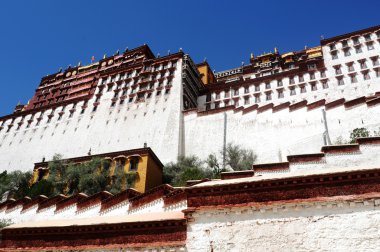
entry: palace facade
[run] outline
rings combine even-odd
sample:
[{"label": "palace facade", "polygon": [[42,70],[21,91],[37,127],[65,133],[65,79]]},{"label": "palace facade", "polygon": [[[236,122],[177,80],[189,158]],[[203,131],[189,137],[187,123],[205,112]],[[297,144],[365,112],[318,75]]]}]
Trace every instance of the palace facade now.
[{"label": "palace facade", "polygon": [[322,145],[333,142],[340,138],[347,140],[352,129],[365,127],[370,131],[379,131],[380,119],[372,115],[377,113],[380,91],[380,25],[370,28],[322,40],[318,46],[298,51],[281,53],[276,47],[273,52],[255,56],[251,54],[249,64],[218,73],[213,72],[207,62],[195,65],[190,56],[182,51],[156,58],[147,45],[110,56],[90,65],[71,67],[51,75],[43,77],[34,95],[26,105],[17,105],[13,114],[0,117],[0,161],[2,169],[13,170],[20,169],[24,170],[31,169],[33,164],[52,157],[56,152],[67,158],[85,156],[89,150],[96,154],[148,147],[152,148],[163,163],[174,161],[181,155],[195,155],[203,158],[212,153],[219,153],[226,142],[233,142],[255,152],[260,163],[275,159],[280,162],[289,154],[315,152]]}]

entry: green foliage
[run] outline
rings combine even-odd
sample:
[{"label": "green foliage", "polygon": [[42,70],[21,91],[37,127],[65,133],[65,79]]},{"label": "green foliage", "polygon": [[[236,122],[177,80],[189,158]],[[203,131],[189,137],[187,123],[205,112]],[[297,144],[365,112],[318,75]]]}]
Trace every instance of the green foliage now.
[{"label": "green foliage", "polygon": [[60,194],[64,194],[67,186],[67,181],[64,180],[65,177],[67,177],[67,168],[62,160],[62,155],[59,154],[55,154],[52,161],[48,163],[49,171],[49,175],[47,180],[53,185],[53,190],[52,194],[56,195]]},{"label": "green foliage", "polygon": [[10,176],[8,176],[7,171],[3,171],[5,172],[0,173],[0,201],[2,195],[10,190]]},{"label": "green foliage", "polygon": [[124,169],[116,169],[112,177],[110,174],[111,161],[107,160],[103,160],[99,158],[94,158],[90,161],[77,164],[65,164],[62,160],[62,155],[55,155],[48,166],[49,170],[49,177],[31,185],[32,173],[28,172],[15,171],[11,173],[4,172],[0,173],[0,196],[6,192],[10,192],[10,196],[16,199],[22,198],[26,196],[33,198],[39,195],[44,195],[48,197],[54,196],[60,194],[70,195],[81,192],[91,195],[106,190],[112,193],[117,193],[124,189],[132,187],[137,177],[137,172],[125,174]]},{"label": "green foliage", "polygon": [[15,171],[11,173],[10,172],[11,178],[11,189],[14,198],[19,199],[30,195],[30,183],[32,176],[32,172],[29,171],[24,173],[20,171]]},{"label": "green foliage", "polygon": [[[197,180],[207,178],[220,178],[220,173],[226,170],[215,154],[210,154],[204,162],[195,156],[185,157],[180,157],[176,163],[172,162],[164,166],[163,175],[163,182],[176,186],[184,186],[188,180]],[[226,147],[226,167],[235,170],[245,170],[252,169],[252,165],[256,160],[256,155],[250,150],[245,149],[240,146],[229,143]],[[223,149],[220,152],[223,157]]]},{"label": "green foliage", "polygon": [[256,161],[257,157],[253,152],[252,150],[245,149],[238,145],[235,145],[231,143],[229,143],[226,147],[226,165],[230,168],[235,171],[247,170],[252,169],[252,164]]},{"label": "green foliage", "polygon": [[377,137],[380,136],[380,126],[377,131],[375,129],[373,132],[373,136]]},{"label": "green foliage", "polygon": [[13,224],[11,220],[9,219],[0,219],[0,230],[7,226],[11,225],[12,224]]},{"label": "green foliage", "polygon": [[215,178],[220,178],[220,176],[221,172],[225,172],[226,171],[219,162],[215,154],[210,154],[207,158],[205,162],[206,162],[207,167],[212,171],[212,177]]},{"label": "green foliage", "polygon": [[357,138],[364,137],[369,137],[370,135],[369,131],[365,128],[357,128],[353,130],[350,135],[350,143],[355,143]]},{"label": "green foliage", "polygon": [[213,176],[212,173],[202,168],[203,162],[199,158],[195,156],[185,157],[181,156],[176,163],[171,162],[164,167],[164,174],[163,179],[164,183],[171,184],[175,186],[184,186],[187,180],[195,180]]},{"label": "green foliage", "polygon": [[30,195],[30,188],[29,184],[32,176],[32,172],[27,172],[15,171],[8,173],[5,171],[0,174],[0,196],[2,196],[7,192],[9,193],[8,198],[12,197],[18,199],[18,198],[22,198]]},{"label": "green foliage", "polygon": [[44,180],[44,179],[32,185],[30,188],[27,196],[34,198],[40,195],[44,195],[48,197],[50,197],[54,195],[54,187],[52,182],[47,180]]}]

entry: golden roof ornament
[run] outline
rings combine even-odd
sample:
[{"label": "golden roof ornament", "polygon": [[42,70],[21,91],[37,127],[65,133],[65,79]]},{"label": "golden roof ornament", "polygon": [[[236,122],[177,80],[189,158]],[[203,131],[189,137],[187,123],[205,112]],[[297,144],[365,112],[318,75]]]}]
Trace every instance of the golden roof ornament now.
[{"label": "golden roof ornament", "polygon": [[278,52],[278,48],[276,46],[274,49],[274,53],[277,54]]},{"label": "golden roof ornament", "polygon": [[251,60],[252,59],[254,58],[254,54],[252,52],[250,55]]}]

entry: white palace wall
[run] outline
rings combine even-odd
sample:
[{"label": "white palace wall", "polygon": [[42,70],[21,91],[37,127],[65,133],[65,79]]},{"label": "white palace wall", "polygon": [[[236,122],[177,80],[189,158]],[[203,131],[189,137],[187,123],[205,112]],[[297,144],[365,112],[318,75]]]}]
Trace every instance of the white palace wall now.
[{"label": "white palace wall", "polygon": [[380,245],[378,228],[380,224],[380,209],[378,200],[369,200],[353,202],[335,202],[325,203],[321,202],[304,204],[269,206],[265,208],[241,208],[198,211],[192,215],[193,220],[188,224],[187,243],[187,251],[377,251]]},{"label": "white palace wall", "polygon": [[[304,107],[291,112],[287,108],[277,112],[273,113],[271,109],[258,114],[256,110],[245,114],[231,110],[225,112],[227,118],[226,137],[226,143],[230,142],[241,145],[242,147],[253,150],[258,156],[257,162],[277,162],[286,161],[286,156],[292,153],[302,154],[320,152],[320,147],[324,145],[323,134],[325,130],[322,112],[323,107],[317,108],[309,111]],[[224,125],[224,112],[201,116],[194,112],[185,115],[185,151],[186,155],[196,155],[203,159],[212,153],[219,154],[223,147]],[[349,141],[350,133],[353,129],[358,128],[365,127],[371,132],[380,130],[380,117],[374,116],[380,112],[380,106],[368,106],[365,102],[356,106],[350,108],[346,108],[342,105],[326,110],[326,114],[330,136],[333,143],[339,137]]]},{"label": "white palace wall", "polygon": [[[164,94],[166,90],[162,91],[160,96],[152,95],[152,98],[140,103],[128,103],[127,99],[122,106],[117,102],[114,108],[110,107],[114,92],[104,90],[96,111],[92,112],[96,96],[89,100],[87,110],[81,115],[83,102],[78,103],[73,116],[69,119],[69,111],[73,105],[68,105],[61,120],[57,120],[62,107],[57,108],[51,122],[47,122],[51,109],[45,112],[39,126],[36,126],[35,119],[30,127],[26,128],[25,122],[19,130],[13,126],[9,132],[5,130],[0,132],[0,170],[33,170],[33,164],[40,161],[45,157],[48,161],[57,153],[62,155],[66,158],[85,156],[91,148],[91,154],[104,153],[138,148],[142,148],[145,143],[152,148],[163,163],[176,160],[179,149],[180,123],[182,95],[182,60],[179,58],[169,94]],[[16,126],[21,119],[19,116],[14,122]],[[27,115],[24,121],[30,120],[31,115]],[[35,115],[35,118],[39,118],[40,112]],[[11,123],[9,118],[5,125]]]}]

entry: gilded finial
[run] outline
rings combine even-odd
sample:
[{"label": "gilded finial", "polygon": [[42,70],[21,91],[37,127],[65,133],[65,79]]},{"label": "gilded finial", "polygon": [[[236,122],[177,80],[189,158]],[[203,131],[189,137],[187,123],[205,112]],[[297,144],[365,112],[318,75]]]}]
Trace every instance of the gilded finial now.
[{"label": "gilded finial", "polygon": [[274,53],[278,54],[276,53],[278,53],[278,48],[276,46],[274,49]]},{"label": "gilded finial", "polygon": [[254,54],[252,53],[251,52],[250,58],[253,59],[254,58]]},{"label": "gilded finial", "polygon": [[78,67],[82,66],[81,65],[81,61],[78,62]]},{"label": "gilded finial", "polygon": [[103,59],[107,58],[106,57],[106,54],[104,54]]}]

